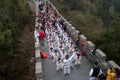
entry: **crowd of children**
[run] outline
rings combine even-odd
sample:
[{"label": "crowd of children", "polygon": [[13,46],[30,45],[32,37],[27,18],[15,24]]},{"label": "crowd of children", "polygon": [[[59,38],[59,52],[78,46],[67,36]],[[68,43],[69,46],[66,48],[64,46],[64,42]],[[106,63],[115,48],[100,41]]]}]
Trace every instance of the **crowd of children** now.
[{"label": "crowd of children", "polygon": [[[70,74],[70,68],[74,66],[82,64],[81,63],[81,56],[79,52],[76,47],[77,45],[78,47],[78,42],[79,38],[80,37],[76,36],[76,41],[75,46],[71,38],[67,33],[66,30],[66,26],[65,22],[57,12],[57,11],[52,8],[50,4],[46,1],[40,1],[39,8],[39,12],[37,16],[35,32],[34,33],[35,38],[36,42],[40,42],[41,46],[46,42],[48,46],[48,51],[50,52],[48,52],[51,58],[53,63],[56,64],[56,71],[58,71],[62,69],[63,69],[65,75],[66,74]],[[92,76],[94,72],[93,70],[97,68],[95,66],[93,69],[90,70]],[[94,80],[91,78],[95,78],[96,77],[91,77],[90,80]],[[108,78],[107,76],[107,80],[111,80],[113,79],[108,79]],[[108,74],[110,71],[109,69]],[[115,79],[118,80],[120,79]]]},{"label": "crowd of children", "polygon": [[46,42],[48,46],[49,54],[52,60],[52,62],[56,64],[56,71],[58,71],[62,69],[64,70],[64,74],[70,74],[70,67],[76,65],[80,65],[80,62],[81,58],[80,54],[76,48],[76,47],[73,43],[71,38],[66,32],[66,26],[65,22],[60,16],[51,6],[51,5],[44,1],[40,1],[39,7],[39,11],[36,22],[36,28],[34,33],[36,41],[36,42],[40,42],[40,44],[43,44],[45,40],[43,39],[45,35]]}]

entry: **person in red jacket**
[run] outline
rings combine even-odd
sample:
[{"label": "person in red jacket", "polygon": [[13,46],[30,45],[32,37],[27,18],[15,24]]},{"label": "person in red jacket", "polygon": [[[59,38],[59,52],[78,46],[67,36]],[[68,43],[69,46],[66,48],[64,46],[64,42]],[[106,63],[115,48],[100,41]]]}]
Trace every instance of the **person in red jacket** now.
[{"label": "person in red jacket", "polygon": [[40,43],[43,47],[44,43],[45,34],[43,30],[42,29],[39,33],[39,37]]}]

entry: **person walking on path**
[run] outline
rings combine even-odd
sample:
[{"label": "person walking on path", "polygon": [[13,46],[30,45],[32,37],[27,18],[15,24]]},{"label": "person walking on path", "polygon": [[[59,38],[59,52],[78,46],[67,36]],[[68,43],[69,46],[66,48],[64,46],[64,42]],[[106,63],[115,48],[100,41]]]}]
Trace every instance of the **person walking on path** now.
[{"label": "person walking on path", "polygon": [[89,80],[98,80],[99,75],[103,74],[102,73],[102,70],[98,67],[98,63],[96,62],[93,63],[93,68],[91,68],[89,75],[89,77],[90,75]]},{"label": "person walking on path", "polygon": [[45,45],[44,44],[44,42],[45,34],[43,30],[42,29],[39,33],[39,38],[41,46]]}]

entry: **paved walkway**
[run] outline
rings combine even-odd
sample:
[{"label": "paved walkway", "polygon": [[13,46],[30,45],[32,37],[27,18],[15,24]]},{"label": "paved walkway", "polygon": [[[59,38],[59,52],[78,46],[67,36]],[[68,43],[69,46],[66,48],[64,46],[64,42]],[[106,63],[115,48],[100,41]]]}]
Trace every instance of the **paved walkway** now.
[{"label": "paved walkway", "polygon": [[[63,70],[62,70],[58,72],[56,72],[56,67],[54,63],[52,63],[52,59],[49,57],[46,59],[42,59],[42,63],[43,73],[43,79],[46,80],[88,80],[89,70],[90,72],[91,65],[85,57],[82,57],[81,62],[81,66],[77,66],[79,67],[75,66],[74,68],[71,68],[71,74],[69,75],[65,75],[63,74]],[[43,49],[46,50],[44,51],[48,53],[47,49]]]},{"label": "paved walkway", "polygon": [[[82,57],[81,61],[81,65],[79,66],[73,66],[75,67],[71,68],[71,72],[70,75],[65,75],[63,74],[63,70],[56,72],[56,67],[55,63],[52,62],[52,58],[51,60],[49,53],[48,55],[49,55],[47,59],[43,59],[41,60],[42,62],[43,79],[46,80],[88,80],[89,73],[91,66],[91,65],[86,58],[87,57]],[[45,46],[40,46],[40,50],[42,50],[47,53],[48,53],[48,47],[47,42],[45,42]]]}]

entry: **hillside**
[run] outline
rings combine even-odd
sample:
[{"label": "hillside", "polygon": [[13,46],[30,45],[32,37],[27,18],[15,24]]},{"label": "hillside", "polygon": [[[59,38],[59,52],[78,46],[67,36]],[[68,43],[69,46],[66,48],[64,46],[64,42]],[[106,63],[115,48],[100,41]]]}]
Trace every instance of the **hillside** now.
[{"label": "hillside", "polygon": [[35,80],[34,66],[34,62],[30,60],[34,57],[34,37],[33,39],[34,25],[35,17],[32,15],[28,5],[26,4],[25,0],[0,0],[0,80]]}]

